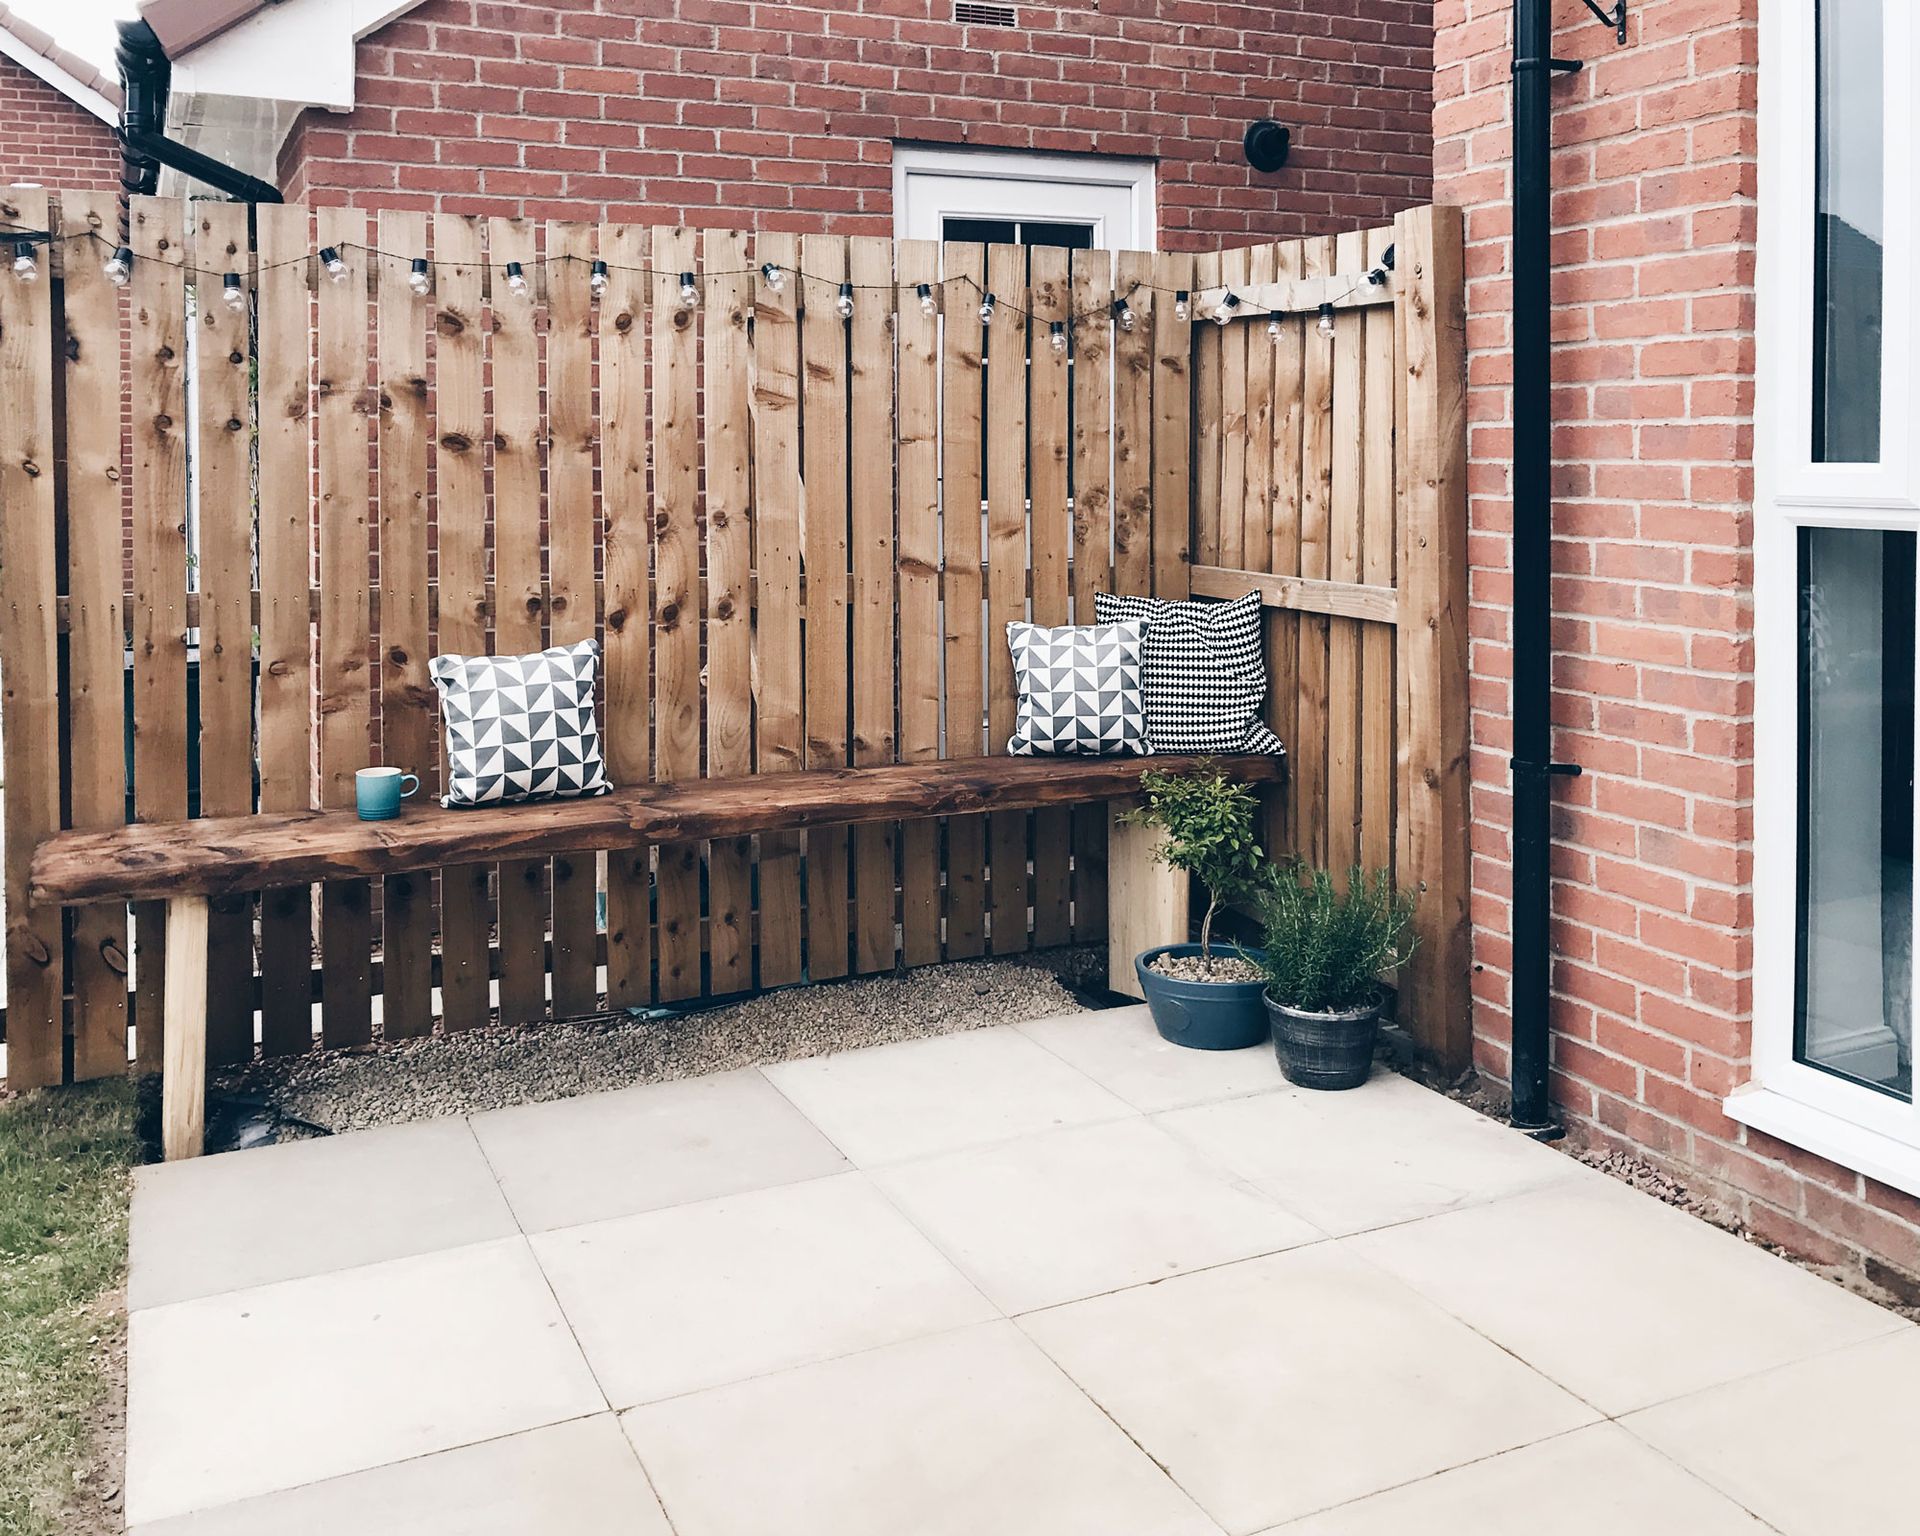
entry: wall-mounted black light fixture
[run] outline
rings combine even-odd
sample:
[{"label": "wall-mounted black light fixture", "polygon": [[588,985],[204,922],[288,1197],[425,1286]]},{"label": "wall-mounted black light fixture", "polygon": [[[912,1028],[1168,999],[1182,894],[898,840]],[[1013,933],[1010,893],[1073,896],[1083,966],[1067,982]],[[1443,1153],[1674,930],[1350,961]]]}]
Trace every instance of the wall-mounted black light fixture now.
[{"label": "wall-mounted black light fixture", "polygon": [[1254,170],[1264,173],[1271,173],[1283,168],[1289,155],[1291,139],[1290,130],[1275,120],[1263,118],[1255,121],[1248,126],[1243,139],[1243,147],[1248,161]]}]

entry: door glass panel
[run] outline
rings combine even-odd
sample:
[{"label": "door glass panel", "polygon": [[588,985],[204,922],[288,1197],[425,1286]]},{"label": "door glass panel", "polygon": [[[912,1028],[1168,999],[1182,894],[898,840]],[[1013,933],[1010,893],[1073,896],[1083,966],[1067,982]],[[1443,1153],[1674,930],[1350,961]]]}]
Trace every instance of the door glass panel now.
[{"label": "door glass panel", "polygon": [[1021,230],[1022,243],[1032,246],[1056,246],[1074,249],[1091,249],[1093,239],[1092,227],[1086,224],[1055,222],[1024,221]]},{"label": "door glass panel", "polygon": [[990,243],[1009,244],[1016,243],[1017,225],[1015,221],[947,216],[943,221],[943,241],[962,243]]},{"label": "door glass panel", "polygon": [[1816,462],[1871,463],[1880,459],[1884,228],[1882,0],[1818,0],[1815,197],[1813,458]]},{"label": "door glass panel", "polygon": [[1916,536],[1911,532],[1803,527],[1799,535],[1800,649],[1799,845],[1795,1056],[1799,1061],[1904,1099],[1912,1097],[1912,922]]}]

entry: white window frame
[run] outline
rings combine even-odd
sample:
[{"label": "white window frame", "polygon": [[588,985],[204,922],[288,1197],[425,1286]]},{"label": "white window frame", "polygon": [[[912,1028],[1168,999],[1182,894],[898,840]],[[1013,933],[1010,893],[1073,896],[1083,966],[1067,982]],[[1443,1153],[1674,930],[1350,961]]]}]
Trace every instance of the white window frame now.
[{"label": "white window frame", "polygon": [[1797,952],[1799,760],[1799,529],[1811,526],[1920,532],[1920,488],[1909,434],[1920,317],[1902,273],[1915,250],[1916,170],[1911,82],[1920,36],[1909,6],[1889,0],[1883,10],[1885,233],[1880,463],[1872,466],[1812,462],[1816,43],[1814,0],[1786,0],[1761,7],[1759,237],[1756,278],[1755,559],[1755,940],[1752,1080],[1729,1095],[1725,1110],[1736,1120],[1911,1193],[1920,1194],[1920,1097],[1909,1104],[1794,1059]]},{"label": "white window frame", "polygon": [[[931,196],[940,216],[1029,220],[1039,215],[1026,201],[1036,189],[1056,193],[1058,202],[1049,216],[1065,222],[1093,222],[1095,248],[1152,251],[1157,249],[1157,211],[1154,162],[1148,160],[1006,151],[895,146],[893,164],[895,238],[914,238],[908,222],[915,194]],[[1127,210],[1122,218],[1111,217],[1075,191],[1106,193],[1097,202],[1107,203],[1116,191],[1124,196]]]}]

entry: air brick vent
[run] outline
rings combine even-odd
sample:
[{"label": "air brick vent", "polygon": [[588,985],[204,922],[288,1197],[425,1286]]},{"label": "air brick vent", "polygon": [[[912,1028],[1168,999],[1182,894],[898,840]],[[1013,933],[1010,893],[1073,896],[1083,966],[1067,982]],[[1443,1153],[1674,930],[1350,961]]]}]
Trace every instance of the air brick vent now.
[{"label": "air brick vent", "polygon": [[956,0],[953,6],[953,19],[956,24],[1004,28],[1014,28],[1018,26],[1017,12],[1015,6],[990,4],[972,3],[968,0]]}]

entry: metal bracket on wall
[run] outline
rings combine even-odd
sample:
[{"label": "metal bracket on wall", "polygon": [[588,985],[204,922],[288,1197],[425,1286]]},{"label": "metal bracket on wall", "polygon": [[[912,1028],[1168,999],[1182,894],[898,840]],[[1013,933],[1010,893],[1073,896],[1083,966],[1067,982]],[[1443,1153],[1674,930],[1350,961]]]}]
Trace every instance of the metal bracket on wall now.
[{"label": "metal bracket on wall", "polygon": [[1628,9],[1627,0],[1617,0],[1611,12],[1602,8],[1597,0],[1582,0],[1586,7],[1601,24],[1614,28],[1617,44],[1624,45],[1627,41],[1627,25]]}]

